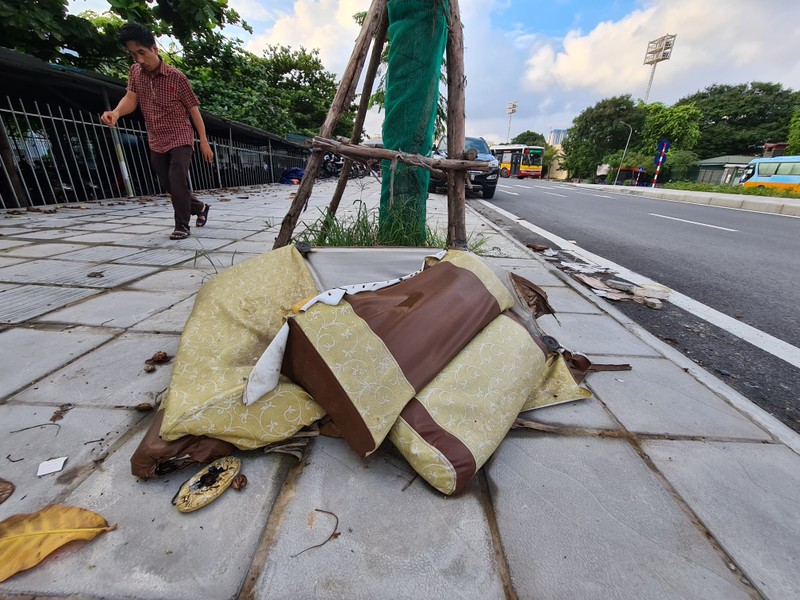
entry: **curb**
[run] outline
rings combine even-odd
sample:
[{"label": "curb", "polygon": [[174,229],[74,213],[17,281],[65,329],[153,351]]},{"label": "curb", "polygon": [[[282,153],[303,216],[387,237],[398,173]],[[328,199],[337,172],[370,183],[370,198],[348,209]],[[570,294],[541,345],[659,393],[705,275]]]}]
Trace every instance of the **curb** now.
[{"label": "curb", "polygon": [[775,417],[726,384],[685,356],[649,332],[606,301],[578,285],[574,280],[539,256],[470,206],[466,208],[514,245],[520,248],[579,295],[592,303],[634,335],[660,353],[663,357],[677,365],[704,386],[730,404],[770,434],[775,439],[800,456],[800,434],[785,425]]}]

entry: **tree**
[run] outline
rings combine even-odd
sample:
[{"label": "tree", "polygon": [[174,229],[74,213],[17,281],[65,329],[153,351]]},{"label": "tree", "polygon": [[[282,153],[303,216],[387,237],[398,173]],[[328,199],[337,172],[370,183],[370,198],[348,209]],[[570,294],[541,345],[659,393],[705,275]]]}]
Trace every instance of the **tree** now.
[{"label": "tree", "polygon": [[800,105],[800,94],[777,83],[753,82],[748,84],[730,85],[715,84],[679,100],[676,105],[694,104],[701,112],[700,137],[695,150],[702,159],[724,155],[756,155],[761,153],[765,142],[785,141],[789,133],[789,124],[792,114]]},{"label": "tree", "polygon": [[646,119],[640,139],[639,147],[644,151],[655,150],[659,141],[663,139],[669,140],[673,149],[690,150],[695,147],[700,136],[700,129],[699,124],[701,117],[700,111],[694,104],[686,104],[669,107],[659,103],[643,105],[646,115]]},{"label": "tree", "polygon": [[103,71],[125,54],[116,39],[118,27],[126,21],[134,21],[150,26],[157,35],[170,35],[182,43],[193,40],[209,38],[227,24],[240,24],[250,32],[249,27],[234,10],[227,7],[227,0],[109,0],[109,13],[99,17],[96,13],[67,14],[68,0],[36,0],[29,2],[18,0],[0,0],[0,45],[31,55],[46,61]]},{"label": "tree", "polygon": [[563,150],[566,157],[564,165],[572,177],[589,178],[594,176],[597,165],[601,164],[605,155],[618,149],[624,148],[630,131],[622,122],[628,123],[633,129],[631,144],[636,145],[646,117],[646,111],[641,105],[635,106],[629,94],[603,99],[593,106],[586,109],[575,118],[563,144]]},{"label": "tree", "polygon": [[510,143],[517,144],[522,144],[530,146],[546,146],[546,142],[545,138],[542,134],[528,130],[519,134],[512,139]]},{"label": "tree", "polygon": [[796,109],[789,125],[789,130],[788,141],[789,145],[786,149],[786,155],[796,155],[800,154],[800,109]]}]

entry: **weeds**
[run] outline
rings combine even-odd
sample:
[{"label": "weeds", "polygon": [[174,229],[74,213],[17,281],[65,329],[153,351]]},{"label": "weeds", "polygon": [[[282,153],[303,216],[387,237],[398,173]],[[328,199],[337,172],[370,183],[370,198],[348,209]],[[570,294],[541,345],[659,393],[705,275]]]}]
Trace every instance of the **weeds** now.
[{"label": "weeds", "polygon": [[[312,246],[356,247],[397,246],[418,246],[436,248],[446,248],[446,233],[426,227],[425,240],[420,244],[414,232],[409,232],[404,224],[406,221],[400,218],[393,218],[390,212],[387,226],[381,230],[378,209],[368,210],[361,200],[354,202],[358,207],[355,215],[330,216],[323,209],[317,220],[310,224],[305,224],[305,229],[293,237],[293,243],[302,243]],[[486,239],[471,234],[467,238],[467,246],[469,251],[480,255]]]},{"label": "weeds", "polygon": [[674,182],[665,184],[663,188],[691,191],[697,191],[719,193],[750,195],[756,196],[800,199],[800,193],[786,190],[754,187],[749,187],[714,184],[710,184],[686,182]]}]

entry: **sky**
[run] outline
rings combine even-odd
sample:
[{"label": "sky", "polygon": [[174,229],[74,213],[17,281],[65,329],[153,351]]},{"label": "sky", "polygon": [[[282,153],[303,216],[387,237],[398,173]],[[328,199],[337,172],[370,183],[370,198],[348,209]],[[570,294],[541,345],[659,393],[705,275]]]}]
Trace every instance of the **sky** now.
[{"label": "sky", "polygon": [[[580,112],[607,97],[629,93],[634,100],[645,97],[652,67],[643,63],[648,42],[668,34],[677,35],[671,58],[657,64],[648,101],[669,104],[713,84],[736,84],[757,81],[775,82],[800,91],[800,62],[796,59],[800,42],[800,0],[544,0],[460,0],[465,48],[467,136],[482,136],[492,143],[501,143],[527,129],[547,135],[552,129],[567,129]],[[351,15],[368,9],[370,0],[227,0],[253,29],[252,35],[238,27],[225,27],[223,34],[243,40],[247,49],[259,55],[267,46],[276,44],[318,49],[324,67],[341,78],[360,30]],[[105,0],[70,0],[70,13],[90,9],[100,12],[108,6]],[[382,114],[371,110],[364,126],[369,137],[381,136]],[[516,100],[518,111],[509,118],[507,104]]]}]

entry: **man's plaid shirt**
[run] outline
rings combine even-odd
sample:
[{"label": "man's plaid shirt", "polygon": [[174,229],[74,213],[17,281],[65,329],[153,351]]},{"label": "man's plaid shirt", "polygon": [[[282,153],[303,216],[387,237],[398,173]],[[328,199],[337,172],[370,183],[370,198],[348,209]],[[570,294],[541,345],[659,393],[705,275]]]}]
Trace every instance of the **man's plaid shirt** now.
[{"label": "man's plaid shirt", "polygon": [[158,72],[152,76],[141,69],[140,64],[131,64],[127,89],[135,93],[148,130],[149,146],[154,152],[165,153],[173,148],[186,145],[193,146],[195,136],[189,117],[189,109],[200,104],[186,76],[178,70],[166,64],[162,59]]}]

